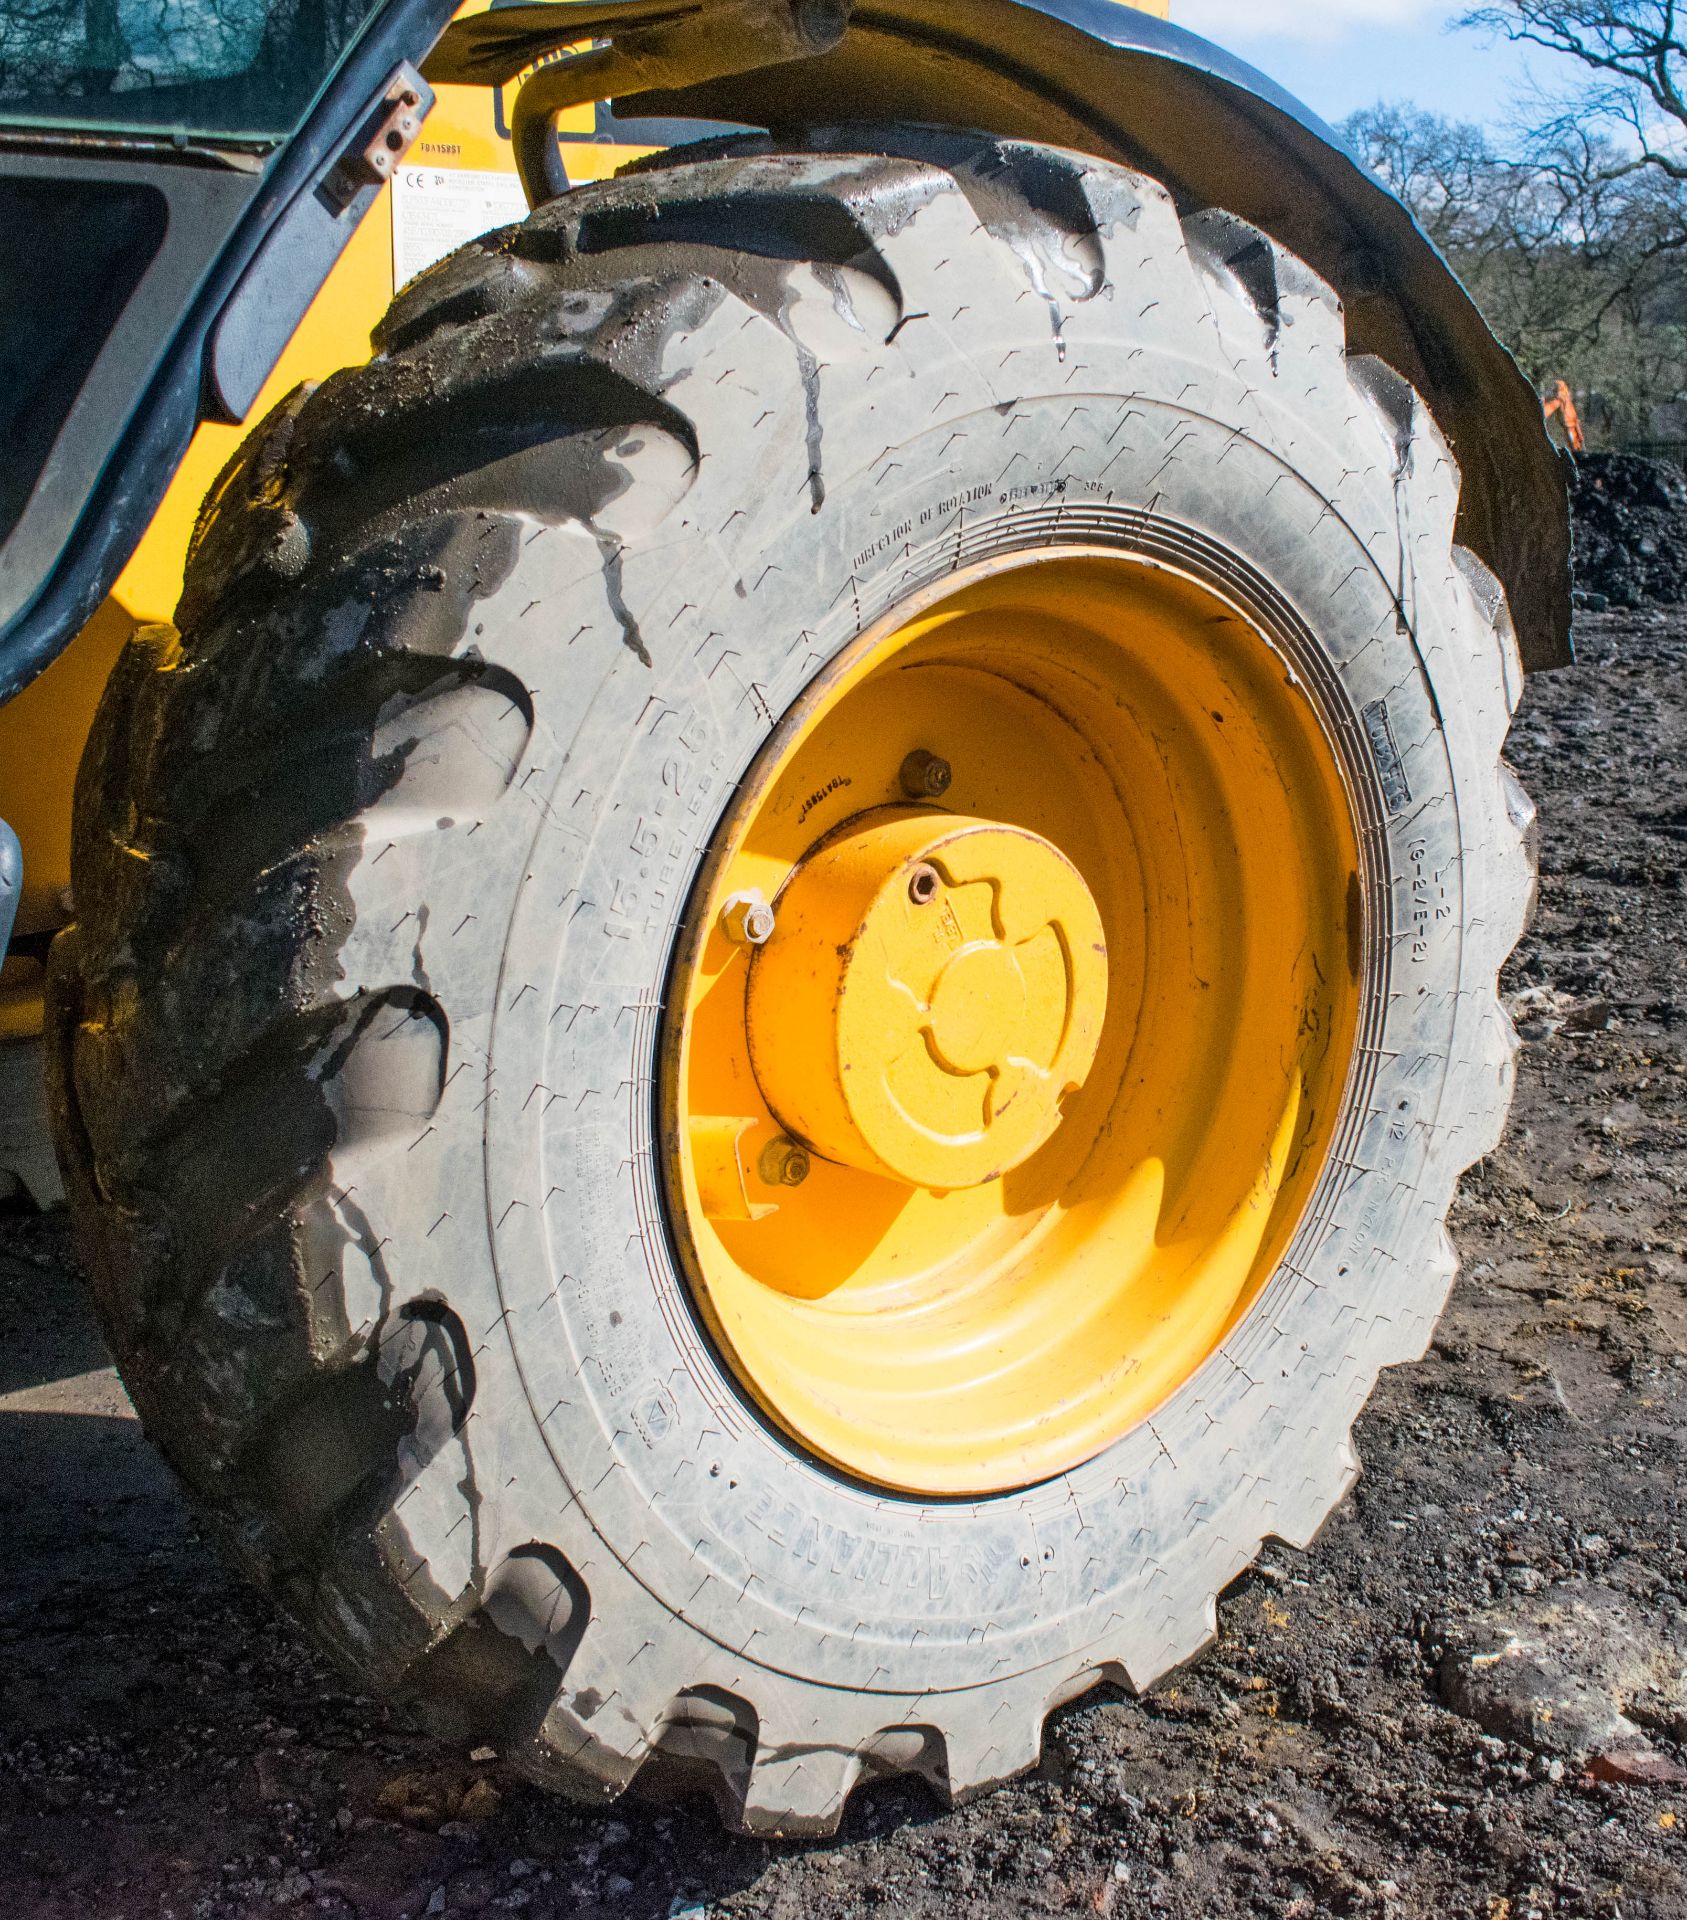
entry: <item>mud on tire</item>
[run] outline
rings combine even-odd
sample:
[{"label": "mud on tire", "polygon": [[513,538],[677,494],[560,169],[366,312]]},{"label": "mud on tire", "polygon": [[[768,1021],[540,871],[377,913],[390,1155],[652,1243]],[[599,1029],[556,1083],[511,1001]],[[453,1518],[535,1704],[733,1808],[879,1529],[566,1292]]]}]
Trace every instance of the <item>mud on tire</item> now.
[{"label": "mud on tire", "polygon": [[[1512,1041],[1494,986],[1530,903],[1529,807],[1499,759],[1520,669],[1498,586],[1454,540],[1458,471],[1416,395],[1382,364],[1347,356],[1338,302],[1302,264],[1222,212],[1182,218],[1155,182],[1066,152],[957,136],[857,128],[798,153],[746,150],[585,188],[446,260],[398,298],[368,366],[289,399],[254,435],[206,503],[177,624],[134,645],[109,690],[76,801],[77,925],[59,942],[52,981],[57,1124],[108,1335],[143,1419],[247,1568],[361,1677],[572,1794],[613,1797],[658,1753],[702,1772],[729,1818],[759,1832],[827,1832],[865,1774],[915,1770],[953,1800],[1036,1763],[1045,1713],[1103,1678],[1142,1688],[1204,1645],[1219,1593],[1270,1536],[1307,1543],[1356,1472],[1348,1433],[1382,1366],[1421,1355],[1456,1269],[1443,1222],[1459,1171],[1495,1143],[1510,1096]],[[712,830],[750,759],[815,671],[893,605],[980,555],[1074,541],[1195,563],[1290,634],[1346,754],[1365,846],[1367,1020],[1335,1154],[1291,1253],[1221,1350],[1142,1428],[1078,1471],[1016,1495],[926,1504],[855,1486],[800,1454],[750,1412],[698,1331],[661,1227],[650,1093],[667,957]]]}]

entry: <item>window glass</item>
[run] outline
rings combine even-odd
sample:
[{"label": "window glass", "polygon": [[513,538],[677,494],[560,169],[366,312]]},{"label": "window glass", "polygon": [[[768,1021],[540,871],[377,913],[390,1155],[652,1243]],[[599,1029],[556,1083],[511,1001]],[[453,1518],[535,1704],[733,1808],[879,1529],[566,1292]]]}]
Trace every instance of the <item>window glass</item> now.
[{"label": "window glass", "polygon": [[290,131],[379,0],[0,0],[0,121],[233,137],[276,136]]}]

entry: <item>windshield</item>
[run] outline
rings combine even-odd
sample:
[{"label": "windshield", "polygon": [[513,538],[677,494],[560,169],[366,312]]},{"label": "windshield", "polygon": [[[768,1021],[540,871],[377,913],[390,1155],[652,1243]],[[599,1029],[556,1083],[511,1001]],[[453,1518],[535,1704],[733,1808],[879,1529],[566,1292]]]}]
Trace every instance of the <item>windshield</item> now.
[{"label": "windshield", "polygon": [[0,0],[0,122],[233,138],[262,138],[289,133],[379,0]]}]

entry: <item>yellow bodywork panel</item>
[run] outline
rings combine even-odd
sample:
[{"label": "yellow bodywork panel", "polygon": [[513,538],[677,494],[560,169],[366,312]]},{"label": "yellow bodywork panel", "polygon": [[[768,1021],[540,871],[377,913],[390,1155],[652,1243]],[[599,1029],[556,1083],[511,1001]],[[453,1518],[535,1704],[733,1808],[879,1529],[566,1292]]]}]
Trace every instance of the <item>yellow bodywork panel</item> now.
[{"label": "yellow bodywork panel", "polygon": [[[146,534],[102,607],[61,658],[16,700],[0,710],[0,816],[15,825],[25,850],[25,888],[17,922],[20,935],[48,933],[68,919],[70,817],[74,776],[101,691],[116,656],[135,627],[171,619],[180,591],[190,534],[202,500],[253,424],[300,382],[317,381],[368,356],[370,336],[399,285],[473,235],[519,218],[525,213],[508,132],[515,88],[444,87],[394,184],[385,188],[351,240],[264,387],[246,424],[201,425]],[[559,127],[568,174],[575,183],[607,177],[644,149],[606,143],[594,136],[595,111],[587,106],[564,115]],[[40,969],[16,959],[0,977],[0,1040],[39,1031]],[[1166,0],[1142,0],[1139,10],[1166,16]],[[469,0],[463,14],[481,12],[485,0]]]},{"label": "yellow bodywork panel", "polygon": [[[242,425],[201,425],[147,532],[105,602],[61,658],[0,713],[0,815],[17,829],[25,851],[25,888],[18,919],[19,934],[50,932],[68,918],[70,818],[74,777],[101,691],[119,651],[138,626],[171,620],[180,591],[189,538],[203,497],[254,424],[300,382],[315,382],[368,356],[372,331],[402,282],[475,233],[520,218],[525,210],[506,134],[511,87],[500,96],[482,88],[444,87],[395,185],[385,188],[347,246]],[[566,165],[576,182],[606,177],[644,149],[601,143],[589,137],[594,112],[588,107],[568,116],[563,128]],[[0,1041],[40,1030],[40,971],[34,964],[15,958],[0,981]]]}]

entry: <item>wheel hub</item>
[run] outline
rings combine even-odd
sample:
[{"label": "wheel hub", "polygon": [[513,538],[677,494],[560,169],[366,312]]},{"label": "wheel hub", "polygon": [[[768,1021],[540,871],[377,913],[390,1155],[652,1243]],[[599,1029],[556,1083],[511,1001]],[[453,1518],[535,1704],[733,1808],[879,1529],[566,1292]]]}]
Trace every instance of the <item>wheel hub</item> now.
[{"label": "wheel hub", "polygon": [[809,685],[766,744],[717,825],[669,979],[659,1115],[669,1216],[694,1305],[740,1387],[797,1444],[865,1480],[916,1495],[974,1495],[1024,1487],[1093,1457],[1144,1419],[1217,1350],[1271,1279],[1321,1179],[1351,1055],[1359,995],[1358,852],[1343,774],[1317,710],[1266,632],[1196,579],[1108,552],[1037,550],[945,582],[864,634]]},{"label": "wheel hub", "polygon": [[775,935],[752,961],[746,1004],[751,1062],[768,1106],[789,1132],[831,1161],[941,1193],[986,1184],[1020,1165],[1046,1143],[1060,1123],[1062,1099],[1084,1083],[1099,1046],[1107,1004],[1108,958],[1101,916],[1083,878],[1055,846],[1028,829],[916,809],[884,808],[811,850],[780,895]]}]

